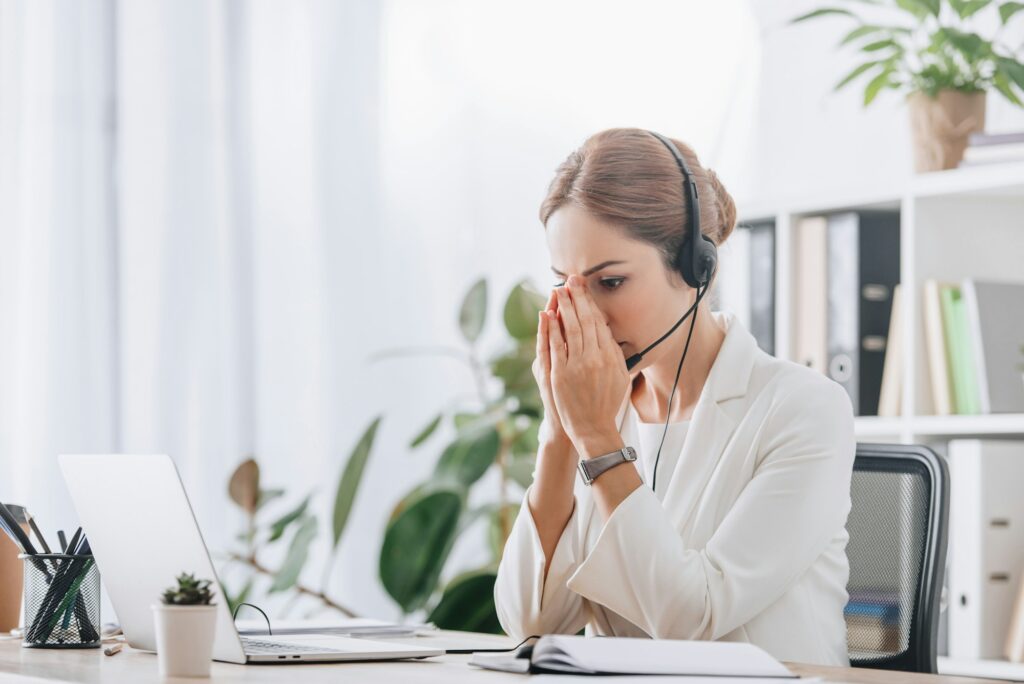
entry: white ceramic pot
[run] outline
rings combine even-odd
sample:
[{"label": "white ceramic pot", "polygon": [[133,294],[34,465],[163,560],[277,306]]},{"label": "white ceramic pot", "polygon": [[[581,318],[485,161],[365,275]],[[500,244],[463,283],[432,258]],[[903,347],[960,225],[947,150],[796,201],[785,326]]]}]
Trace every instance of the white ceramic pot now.
[{"label": "white ceramic pot", "polygon": [[210,673],[216,620],[216,605],[182,606],[157,604],[152,606],[160,674],[165,677],[208,677]]}]

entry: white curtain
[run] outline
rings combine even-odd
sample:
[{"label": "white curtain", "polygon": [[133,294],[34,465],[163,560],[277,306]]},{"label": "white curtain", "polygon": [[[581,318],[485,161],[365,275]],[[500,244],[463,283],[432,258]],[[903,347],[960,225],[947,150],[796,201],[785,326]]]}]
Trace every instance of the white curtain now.
[{"label": "white curtain", "polygon": [[[340,467],[363,427],[380,412],[385,418],[329,591],[362,612],[388,617],[397,613],[377,582],[377,560],[386,517],[396,499],[432,470],[435,454],[407,451],[408,439],[453,395],[473,388],[464,369],[444,359],[366,360],[379,348],[459,343],[455,315],[462,291],[482,274],[491,280],[492,306],[484,350],[496,351],[501,342],[499,303],[513,282],[527,275],[544,288],[550,279],[537,208],[555,166],[589,134],[611,125],[641,125],[682,137],[738,192],[743,191],[749,113],[757,82],[758,34],[745,2],[516,2],[376,0],[59,2],[52,0],[0,0],[0,498],[25,504],[50,525],[74,526],[54,457],[60,452],[169,452],[178,464],[211,548],[228,546],[240,522],[225,496],[226,477],[249,452],[261,459],[266,485],[286,486],[294,498],[315,489],[318,511],[326,521]],[[325,542],[314,555],[307,581],[318,585]],[[481,551],[468,544],[454,561],[470,563]]]}]

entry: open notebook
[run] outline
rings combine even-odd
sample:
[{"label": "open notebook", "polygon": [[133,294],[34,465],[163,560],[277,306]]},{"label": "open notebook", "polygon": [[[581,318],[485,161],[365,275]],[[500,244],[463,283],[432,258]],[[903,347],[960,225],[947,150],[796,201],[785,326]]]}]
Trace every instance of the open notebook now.
[{"label": "open notebook", "polygon": [[543,673],[636,675],[660,675],[787,679],[798,678],[778,661],[760,648],[746,643],[548,635],[540,638],[533,644],[525,645],[512,654],[474,654],[470,663],[482,668],[521,673]]}]

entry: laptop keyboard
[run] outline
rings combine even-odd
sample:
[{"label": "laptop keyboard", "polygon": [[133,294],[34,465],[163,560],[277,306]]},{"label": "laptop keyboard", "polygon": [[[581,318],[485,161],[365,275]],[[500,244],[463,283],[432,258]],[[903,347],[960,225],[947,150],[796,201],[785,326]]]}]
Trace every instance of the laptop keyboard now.
[{"label": "laptop keyboard", "polygon": [[288,643],[284,643],[248,638],[241,638],[244,650],[247,655],[261,656],[266,655],[281,655],[311,653],[342,653],[342,650],[323,647],[314,647]]}]

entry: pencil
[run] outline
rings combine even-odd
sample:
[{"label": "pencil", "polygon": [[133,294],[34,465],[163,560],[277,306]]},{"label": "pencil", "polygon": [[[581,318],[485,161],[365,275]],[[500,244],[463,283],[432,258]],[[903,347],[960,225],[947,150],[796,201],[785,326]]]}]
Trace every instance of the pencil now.
[{"label": "pencil", "polygon": [[33,516],[29,516],[28,519],[30,527],[37,538],[46,554],[50,554],[51,550],[37,525]]}]

